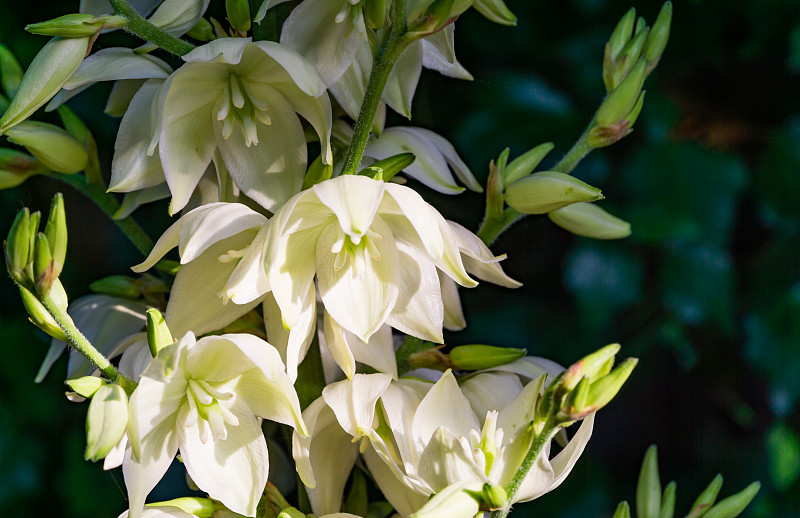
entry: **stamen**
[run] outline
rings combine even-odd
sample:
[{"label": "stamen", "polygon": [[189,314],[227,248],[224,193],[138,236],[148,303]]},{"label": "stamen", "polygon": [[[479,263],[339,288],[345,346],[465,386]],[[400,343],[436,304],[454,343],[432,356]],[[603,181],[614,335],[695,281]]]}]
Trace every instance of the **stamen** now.
[{"label": "stamen", "polygon": [[245,143],[248,148],[253,144],[258,144],[258,139],[257,130],[254,119],[251,114],[247,114],[247,116],[243,116],[241,120],[242,124],[242,128],[245,139]]},{"label": "stamen", "polygon": [[235,107],[240,109],[244,107],[245,99],[240,87],[238,79],[235,75],[231,75],[229,81],[231,92],[231,98],[232,102]]},{"label": "stamen", "polygon": [[224,84],[222,93],[220,97],[221,102],[221,106],[217,113],[217,120],[221,121],[226,119],[229,115],[231,106],[230,101],[230,96],[229,89],[227,84],[228,83]]},{"label": "stamen", "polygon": [[223,120],[222,134],[223,138],[227,140],[232,134],[233,130],[234,120],[233,122],[233,117],[228,117]]},{"label": "stamen", "polygon": [[336,14],[335,19],[335,23],[342,23],[347,15],[351,5],[345,4],[341,10]]}]

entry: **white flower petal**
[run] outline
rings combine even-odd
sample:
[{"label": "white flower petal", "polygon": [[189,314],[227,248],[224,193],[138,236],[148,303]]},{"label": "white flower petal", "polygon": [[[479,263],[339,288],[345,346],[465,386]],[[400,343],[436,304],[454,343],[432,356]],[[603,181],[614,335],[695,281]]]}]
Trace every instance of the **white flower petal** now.
[{"label": "white flower petal", "polygon": [[[171,196],[168,185],[164,182],[157,185],[132,192],[128,192],[123,196],[123,200],[116,212],[112,216],[114,220],[120,220],[128,217],[142,205],[168,198]],[[160,162],[158,166],[160,172]]]},{"label": "white flower petal", "polygon": [[468,401],[461,391],[451,371],[447,371],[422,400],[414,416],[412,424],[412,432],[415,440],[427,443],[433,434],[439,427],[444,426],[452,432],[459,436],[468,437],[470,430],[480,430],[480,425]]},{"label": "white flower petal", "polygon": [[328,351],[333,359],[349,380],[354,376],[356,368],[355,359],[346,335],[347,331],[343,328],[325,311],[323,329],[325,341]]},{"label": "white flower petal", "polygon": [[455,24],[450,24],[442,30],[427,37],[422,40],[424,54],[423,55],[423,67],[435,70],[444,75],[450,77],[467,80],[472,80],[473,76],[457,61],[453,47],[454,29]]},{"label": "white flower petal", "polygon": [[294,85],[286,85],[274,84],[275,89],[282,94],[287,101],[291,104],[292,108],[309,122],[318,134],[322,150],[323,163],[332,165],[333,159],[331,144],[332,111],[329,97],[324,93],[316,97],[297,92]]},{"label": "white flower petal", "polygon": [[129,107],[134,96],[146,81],[138,79],[126,80],[115,81],[110,92],[104,109],[104,113],[113,117],[122,117]]},{"label": "white flower petal", "polygon": [[79,67],[62,88],[70,90],[89,84],[102,81],[110,81],[126,79],[140,79],[165,78],[172,72],[172,68],[161,59],[145,54],[136,54],[131,48],[113,47],[99,50],[83,60]]},{"label": "white flower petal", "polygon": [[389,107],[407,118],[411,119],[411,105],[421,72],[423,63],[423,45],[421,41],[415,41],[408,46],[395,65],[387,81],[383,97]]},{"label": "white flower petal", "polygon": [[207,8],[210,0],[164,0],[155,12],[146,20],[171,34],[176,35],[180,35],[190,30],[199,20]]},{"label": "white flower petal", "polygon": [[250,38],[218,38],[204,45],[197,47],[182,57],[183,60],[188,63],[209,63],[213,62],[229,64],[237,64],[241,61],[244,50],[251,42]]},{"label": "white flower petal", "polygon": [[[470,377],[461,383],[460,387],[464,395],[468,400],[476,416],[486,416],[487,412],[492,410],[505,409],[523,389],[518,377],[512,374],[488,372]],[[531,410],[536,405],[531,404]]]},{"label": "white flower petal", "polygon": [[460,300],[457,284],[448,276],[439,270],[436,271],[438,275],[442,292],[442,299],[444,308],[443,327],[451,331],[463,330],[466,326],[466,322]]},{"label": "white flower petal", "polygon": [[443,426],[435,430],[420,456],[419,465],[419,474],[430,486],[433,491],[437,493],[454,483],[470,481],[475,481],[481,484],[489,480],[476,463],[472,454],[459,439],[459,437],[448,429]]},{"label": "white flower petal", "polygon": [[[357,119],[365,94],[366,86],[373,62],[371,47],[365,43],[359,47],[350,64],[335,83],[329,84],[329,91],[345,111],[350,118]],[[350,138],[345,139],[348,143]]]},{"label": "white flower petal", "polygon": [[131,447],[127,447],[122,465],[124,479],[128,494],[129,512],[129,518],[136,518],[142,515],[142,510],[147,496],[157,484],[166,472],[173,460],[178,450],[177,439],[170,426],[165,425],[158,428],[142,446],[142,455],[140,460],[134,459]]},{"label": "white flower petal", "polygon": [[266,245],[266,236],[268,227],[262,226],[242,258],[237,264],[230,277],[226,286],[227,295],[235,304],[246,304],[261,297],[270,290],[269,281],[264,265],[264,249]]},{"label": "white flower petal", "polygon": [[426,503],[428,499],[427,495],[423,495],[411,489],[400,481],[382,459],[374,450],[370,448],[363,453],[363,458],[369,470],[370,474],[386,499],[401,516],[407,516],[420,508]]},{"label": "white flower petal", "polygon": [[386,390],[393,378],[385,374],[377,373],[375,374],[355,374],[352,379],[330,384],[323,389],[322,396],[326,403],[333,411],[341,427],[349,434],[354,437],[359,437],[371,430],[377,401]]},{"label": "white flower petal", "polygon": [[350,332],[345,331],[355,361],[369,366],[379,371],[390,375],[395,379],[398,377],[395,353],[391,327],[386,324],[380,327],[376,333],[371,336],[368,343],[363,342]]},{"label": "white flower petal", "polygon": [[519,288],[522,284],[507,276],[499,265],[499,261],[505,259],[505,255],[495,256],[479,237],[455,222],[447,221],[450,227],[460,250],[463,255],[462,260],[467,271],[482,280],[510,288]]},{"label": "white flower petal", "polygon": [[333,211],[339,221],[339,225],[344,232],[355,240],[366,234],[370,227],[383,198],[385,182],[373,180],[365,176],[345,175],[314,185],[313,190],[320,201]]},{"label": "white flower petal", "polygon": [[326,89],[326,85],[325,81],[312,62],[303,55],[290,46],[271,41],[259,41],[252,44],[258,47],[281,66],[289,75],[297,87],[305,93],[313,97],[319,97],[323,95]]},{"label": "white flower petal", "polygon": [[272,293],[268,293],[264,299],[263,308],[264,319],[268,340],[279,352],[286,366],[286,372],[293,384],[297,378],[297,368],[304,358],[311,344],[316,326],[316,288],[312,282],[309,286],[309,292],[306,298],[306,303],[301,305],[301,311],[295,326],[289,332],[284,328],[280,310]]},{"label": "white flower petal", "polygon": [[267,218],[242,204],[218,202],[206,204],[191,211],[181,218],[179,253],[182,265],[193,261],[215,243],[249,229],[256,229],[266,224]]}]

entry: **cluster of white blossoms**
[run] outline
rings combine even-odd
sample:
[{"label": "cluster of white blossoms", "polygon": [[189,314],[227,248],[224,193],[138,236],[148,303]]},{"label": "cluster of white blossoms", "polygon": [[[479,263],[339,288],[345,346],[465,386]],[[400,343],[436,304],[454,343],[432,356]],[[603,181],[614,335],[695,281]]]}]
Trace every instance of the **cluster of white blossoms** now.
[{"label": "cluster of white blossoms", "polygon": [[[0,132],[33,154],[25,159],[58,177],[86,169],[85,184],[127,194],[113,217],[124,221],[142,204],[169,198],[169,215],[180,215],[133,270],[142,276],[105,278],[92,286],[99,293],[70,304],[58,279],[67,246],[62,203],[58,197],[44,233],[36,234],[40,216],[21,211],[7,244],[7,263],[33,321],[55,338],[36,380],[42,380],[68,345],[73,348],[67,378],[73,401],[91,400],[87,420],[87,459],[104,460],[106,470],[122,465],[130,506],[122,516],[151,518],[300,516],[305,494],[315,516],[342,518],[347,481],[367,475],[382,493],[388,510],[380,516],[470,518],[486,511],[504,517],[514,503],[532,500],[558,486],[571,471],[592,433],[594,414],[614,397],[636,363],[630,360],[611,370],[619,346],[608,346],[565,369],[545,359],[524,356],[525,351],[473,344],[443,350],[445,333],[466,327],[458,290],[484,281],[517,289],[487,244],[523,213],[545,213],[600,199],[599,191],[559,171],[531,174],[548,150],[540,146],[509,164],[507,152],[492,167],[486,184],[487,216],[479,236],[445,217],[397,173],[445,194],[484,190],[447,139],[423,127],[385,127],[386,105],[410,119],[413,95],[423,66],[457,78],[472,79],[454,55],[454,21],[471,6],[492,21],[511,26],[517,21],[501,0],[302,0],[285,13],[281,32],[264,37],[263,19],[280,20],[278,1],[264,0],[253,14],[246,0],[226,0],[227,20],[204,18],[210,0],[81,1],[80,13],[33,26],[39,33],[54,35],[25,74],[0,121]],[[101,80],[114,82],[105,112],[120,119],[108,186],[104,186],[91,133],[62,103]],[[639,114],[644,67],[631,58],[620,66],[597,132],[621,138]],[[207,495],[145,505],[146,498],[178,457],[192,485]],[[273,485],[268,448],[290,448],[302,486],[293,507]],[[627,236],[626,224],[595,208],[569,213],[576,232],[606,238]],[[123,28],[150,41],[138,49],[112,47],[90,52],[101,31]],[[65,128],[26,120],[44,104],[61,115]],[[637,46],[646,65],[652,48],[663,40]],[[633,28],[624,26],[615,38],[631,40]],[[180,264],[162,258],[177,246]],[[181,57],[153,56],[159,46]],[[582,420],[570,439],[563,429]]]}]

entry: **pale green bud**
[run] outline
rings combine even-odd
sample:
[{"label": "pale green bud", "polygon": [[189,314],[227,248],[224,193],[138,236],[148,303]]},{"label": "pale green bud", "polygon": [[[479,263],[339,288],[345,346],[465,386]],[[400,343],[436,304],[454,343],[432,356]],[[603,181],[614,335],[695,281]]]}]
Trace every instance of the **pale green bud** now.
[{"label": "pale green bud", "polygon": [[288,507],[280,512],[277,518],[306,518],[306,514],[293,507]]},{"label": "pale green bud", "polygon": [[515,361],[525,356],[527,352],[526,349],[516,348],[501,347],[477,344],[463,345],[454,347],[449,353],[449,359],[451,364],[456,368],[462,370],[475,370],[492,368]]},{"label": "pale green bud", "polygon": [[724,499],[712,507],[708,512],[703,515],[703,518],[734,518],[743,512],[759,491],[760,487],[760,482],[753,482],[740,492]]},{"label": "pale green bud", "polygon": [[413,153],[408,152],[395,155],[373,163],[361,170],[358,174],[368,176],[374,179],[388,181],[415,161],[416,157]]},{"label": "pale green bud", "polygon": [[95,281],[89,285],[89,288],[96,293],[100,293],[118,297],[129,298],[135,299],[139,297],[142,292],[140,284],[134,278],[122,275],[113,275]]},{"label": "pale green bud", "polygon": [[87,443],[85,454],[85,460],[97,461],[104,458],[120,440],[125,432],[128,420],[128,401],[126,393],[121,386],[114,384],[104,384],[93,395],[87,412],[86,427]]},{"label": "pale green bud", "polygon": [[104,385],[108,383],[97,376],[84,376],[84,377],[66,380],[65,383],[72,391],[85,398],[90,398]]},{"label": "pale green bud", "polygon": [[624,384],[638,363],[638,359],[634,358],[628,358],[620,364],[608,374],[593,382],[590,389],[586,403],[586,408],[592,408],[595,410],[599,410],[609,403],[616,395]]},{"label": "pale green bud", "polygon": [[485,505],[491,509],[500,509],[505,507],[508,503],[507,493],[501,486],[485,483],[482,488],[481,493],[482,499]]},{"label": "pale green bud", "polygon": [[640,15],[637,19],[633,35],[635,37],[639,35],[649,29],[646,22],[645,18]]},{"label": "pale green bud", "polygon": [[98,32],[105,29],[124,27],[128,22],[124,17],[113,15],[99,16],[99,17],[89,14],[76,14],[68,14],[48,21],[26,25],[25,30],[34,34],[50,36],[58,36],[68,38],[89,37],[93,36]]},{"label": "pale green bud", "polygon": [[198,518],[210,518],[213,514],[215,510],[214,502],[210,499],[198,497],[183,497],[170,500],[146,504],[146,506],[158,507],[156,506],[174,507],[179,509]]},{"label": "pale green bud", "polygon": [[603,198],[600,190],[564,173],[552,171],[546,171],[532,174],[514,182],[506,187],[505,198],[506,203],[517,211],[527,214],[543,214],[566,206],[575,203],[599,200]]},{"label": "pale green bud", "polygon": [[91,134],[88,128],[82,120],[66,105],[61,104],[57,109],[57,112],[65,129],[69,134],[82,143],[86,143],[91,136]]},{"label": "pale green bud", "polygon": [[478,12],[491,21],[498,24],[510,26],[514,26],[517,25],[517,18],[510,10],[502,0],[476,0],[473,4],[473,6]]},{"label": "pale green bud", "polygon": [[563,374],[561,382],[567,390],[571,390],[576,387],[578,383],[581,379],[585,378],[592,382],[609,373],[613,365],[615,357],[621,347],[619,344],[610,344],[584,357],[570,366]]},{"label": "pale green bud", "polygon": [[661,486],[658,469],[657,450],[656,445],[651,445],[646,452],[639,475],[636,493],[636,504],[637,518],[658,518],[661,507]]},{"label": "pale green bud", "polygon": [[504,185],[508,186],[515,181],[531,174],[539,164],[554,147],[553,143],[548,142],[539,145],[513,160],[504,168],[502,173]]},{"label": "pale green bud", "polygon": [[24,75],[18,89],[7,110],[0,119],[0,134],[6,133],[10,129],[24,120],[53,97],[73,74],[83,60],[87,52],[90,38],[56,38],[50,40],[37,55]]},{"label": "pale green bud", "polygon": [[248,0],[226,0],[225,2],[228,21],[235,30],[242,33],[245,33],[250,30],[251,24],[250,8]]},{"label": "pale green bud", "polygon": [[11,142],[23,146],[46,167],[54,171],[67,174],[73,174],[84,170],[88,161],[88,155],[84,144],[61,128],[51,124],[34,121],[24,121],[7,131],[6,135]]},{"label": "pale green bud", "polygon": [[0,190],[16,187],[22,183],[28,178],[36,175],[46,173],[47,169],[33,157],[23,152],[12,149],[0,148]]},{"label": "pale green bud", "polygon": [[[473,0],[434,0],[428,3],[427,8],[424,13],[414,20],[409,20],[409,29],[406,36],[415,39],[425,37],[440,30],[472,5]],[[424,7],[424,3],[420,2],[417,9],[410,13],[412,17],[419,12],[419,7]]]},{"label": "pale green bud", "polygon": [[641,56],[647,39],[648,29],[645,29],[637,33],[625,46],[617,58],[615,70],[612,75],[613,80],[611,84],[605,84],[609,92],[615,89],[626,77],[639,60]]},{"label": "pale green bud", "polygon": [[304,179],[302,189],[308,189],[316,184],[331,178],[333,170],[332,164],[322,164],[322,156],[320,155],[309,167]]},{"label": "pale green bud", "polygon": [[212,24],[206,18],[202,18],[185,34],[188,36],[199,41],[212,41],[216,38]]},{"label": "pale green bud", "polygon": [[624,121],[632,111],[638,100],[646,76],[647,60],[643,57],[638,61],[624,80],[605,99],[598,110],[596,116],[596,126],[605,126],[615,124]]},{"label": "pale green bud", "polygon": [[36,237],[33,262],[33,271],[37,294],[43,296],[47,294],[56,278],[49,242],[43,232],[39,232]]},{"label": "pale green bud", "polygon": [[0,44],[0,85],[8,97],[12,97],[16,94],[23,76],[23,69],[9,49],[4,45]]},{"label": "pale green bud", "polygon": [[658,64],[667,44],[669,38],[672,15],[672,3],[667,0],[663,5],[656,20],[649,33],[647,41],[645,45],[644,52],[648,61],[647,71],[648,75]]},{"label": "pale green bud", "polygon": [[52,200],[51,206],[44,232],[49,244],[52,255],[53,267],[53,272],[54,276],[58,277],[62,271],[66,256],[68,238],[65,211],[62,193],[57,193]]},{"label": "pale green bud", "polygon": [[576,203],[547,214],[553,223],[574,234],[595,239],[619,239],[627,237],[631,234],[631,227],[629,223],[612,215],[603,209],[592,203]]},{"label": "pale green bud", "polygon": [[631,518],[629,505],[627,501],[622,501],[618,506],[612,518]]},{"label": "pale green bud", "polygon": [[659,518],[674,518],[674,513],[676,497],[676,482],[672,480],[665,488],[661,500],[661,510],[660,508]]},{"label": "pale green bud", "polygon": [[696,499],[692,506],[687,518],[701,518],[713,505],[721,489],[723,482],[723,478],[721,474],[717,474],[711,482]]},{"label": "pale green bud", "polygon": [[28,208],[26,207],[18,211],[4,244],[6,264],[10,275],[15,282],[20,285],[29,285],[31,281],[26,274],[26,270],[29,262],[30,252],[30,213]]},{"label": "pale green bud", "polygon": [[154,358],[162,348],[175,342],[168,328],[163,315],[157,310],[152,308],[147,310],[146,314],[147,322],[147,339],[151,354]]},{"label": "pale green bud", "polygon": [[616,26],[609,39],[607,44],[610,49],[612,57],[615,59],[625,45],[631,39],[636,19],[636,10],[632,6],[620,20]]},{"label": "pale green bud", "polygon": [[386,0],[365,0],[364,7],[364,16],[368,26],[373,29],[382,29],[385,23],[387,16],[387,9],[388,5]]},{"label": "pale green bud", "polygon": [[571,422],[585,417],[596,409],[591,408],[587,408],[587,403],[591,384],[590,380],[584,377],[577,384],[567,395],[563,402],[559,417],[568,422]]},{"label": "pale green bud", "polygon": [[29,320],[47,334],[52,337],[62,341],[67,342],[68,340],[67,336],[55,320],[32,292],[21,286],[20,287],[20,293],[22,300],[24,306],[29,315]]},{"label": "pale green bud", "polygon": [[33,265],[36,247],[36,241],[39,230],[41,215],[40,211],[38,211],[31,213],[29,221],[29,228],[28,232],[29,240],[29,247],[28,245],[29,254],[27,263],[28,265],[26,271],[27,276],[32,280],[34,279]]}]

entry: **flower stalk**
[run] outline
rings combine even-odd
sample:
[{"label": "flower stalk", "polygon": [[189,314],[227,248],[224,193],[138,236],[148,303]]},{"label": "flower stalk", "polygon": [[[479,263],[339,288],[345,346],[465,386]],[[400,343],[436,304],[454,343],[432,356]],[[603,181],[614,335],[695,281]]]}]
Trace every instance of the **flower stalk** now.
[{"label": "flower stalk", "polygon": [[178,56],[182,56],[188,53],[196,47],[188,42],[175,37],[151,23],[144,18],[130,6],[126,0],[109,0],[116,14],[122,16],[127,19],[128,23],[124,28],[126,31],[158,46],[169,52]]}]

